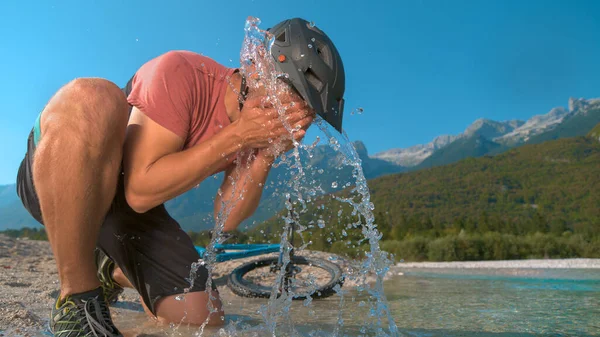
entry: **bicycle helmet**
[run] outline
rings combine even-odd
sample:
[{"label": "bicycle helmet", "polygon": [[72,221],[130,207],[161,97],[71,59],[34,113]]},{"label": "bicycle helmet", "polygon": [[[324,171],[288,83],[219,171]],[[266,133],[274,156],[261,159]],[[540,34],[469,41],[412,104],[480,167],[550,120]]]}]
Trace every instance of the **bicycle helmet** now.
[{"label": "bicycle helmet", "polygon": [[313,24],[301,18],[292,18],[284,21],[267,30],[274,38],[269,50],[274,60],[275,67],[277,71],[288,75],[286,79],[312,109],[339,132],[342,132],[342,122],[344,105],[345,79],[345,74],[341,57],[333,43],[328,36]]}]

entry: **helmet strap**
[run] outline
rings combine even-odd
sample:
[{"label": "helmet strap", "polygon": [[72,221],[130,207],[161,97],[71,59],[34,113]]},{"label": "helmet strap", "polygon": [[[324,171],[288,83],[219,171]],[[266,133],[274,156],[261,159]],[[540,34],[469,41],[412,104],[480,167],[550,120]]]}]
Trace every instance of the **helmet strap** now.
[{"label": "helmet strap", "polygon": [[241,77],[242,76],[240,88],[241,101],[240,99],[239,104],[239,110],[242,111],[243,106],[246,99],[247,98],[248,90],[249,89],[247,85],[246,78],[242,73]]}]

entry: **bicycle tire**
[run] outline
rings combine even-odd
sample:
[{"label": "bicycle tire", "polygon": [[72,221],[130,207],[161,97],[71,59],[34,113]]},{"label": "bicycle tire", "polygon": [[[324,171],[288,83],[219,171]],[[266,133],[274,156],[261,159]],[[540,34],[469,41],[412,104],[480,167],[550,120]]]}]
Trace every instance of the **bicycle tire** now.
[{"label": "bicycle tire", "polygon": [[[272,287],[259,286],[244,279],[244,277],[248,272],[261,267],[269,266],[278,262],[278,257],[268,257],[246,263],[234,269],[230,274],[228,278],[228,287],[238,296],[254,298],[267,298],[271,296]],[[313,299],[324,298],[334,295],[336,292],[334,288],[338,285],[343,286],[344,279],[341,268],[337,265],[333,263],[320,258],[315,258],[299,256],[295,256],[289,261],[295,265],[307,265],[320,268],[325,271],[330,275],[330,280],[324,285],[317,288],[312,294],[295,294],[292,300],[303,300],[311,296]]]}]

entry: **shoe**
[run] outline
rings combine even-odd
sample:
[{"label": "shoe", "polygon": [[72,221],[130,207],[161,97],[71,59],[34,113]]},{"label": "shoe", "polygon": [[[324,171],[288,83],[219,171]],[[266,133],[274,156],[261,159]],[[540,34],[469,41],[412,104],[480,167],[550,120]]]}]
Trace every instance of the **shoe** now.
[{"label": "shoe", "polygon": [[59,295],[52,310],[50,322],[50,330],[55,337],[124,337],[113,324],[108,306],[104,298],[102,287],[96,289],[83,293],[70,295],[61,300]]},{"label": "shoe", "polygon": [[112,274],[114,270],[115,264],[102,250],[96,248],[95,253],[95,258],[97,269],[97,275],[102,287],[105,298],[107,303],[111,304],[117,302],[119,296],[124,290],[120,285],[116,283],[112,277]]}]

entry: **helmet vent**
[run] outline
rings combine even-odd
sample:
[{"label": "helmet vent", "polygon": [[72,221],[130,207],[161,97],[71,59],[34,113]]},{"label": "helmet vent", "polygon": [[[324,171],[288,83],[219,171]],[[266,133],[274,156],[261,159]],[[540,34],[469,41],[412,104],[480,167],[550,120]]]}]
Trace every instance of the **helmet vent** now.
[{"label": "helmet vent", "polygon": [[331,51],[329,47],[321,41],[319,40],[314,41],[316,49],[315,47],[317,54],[320,58],[329,68],[333,69],[333,59]]},{"label": "helmet vent", "polygon": [[284,29],[276,38],[277,41],[281,42],[285,42],[286,40],[286,32]]},{"label": "helmet vent", "polygon": [[308,83],[309,83],[319,92],[321,91],[323,87],[323,83],[316,75],[312,70],[311,68],[308,68],[305,73],[306,79]]}]

